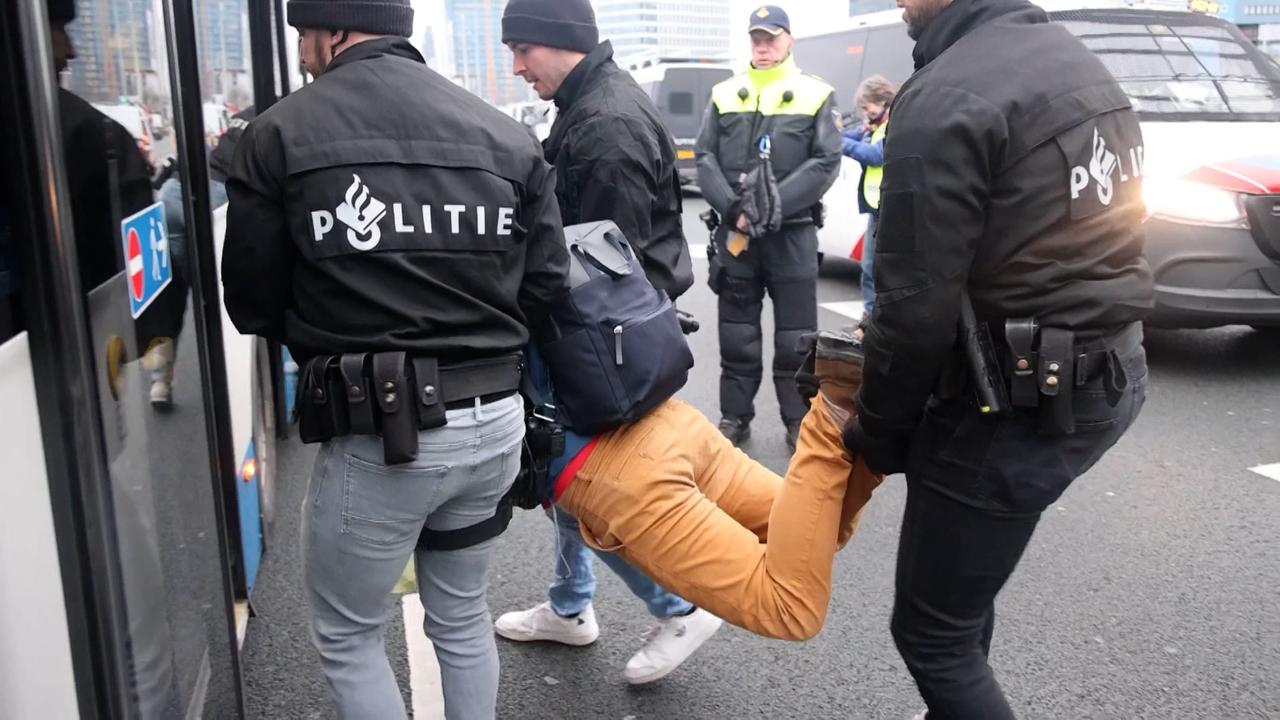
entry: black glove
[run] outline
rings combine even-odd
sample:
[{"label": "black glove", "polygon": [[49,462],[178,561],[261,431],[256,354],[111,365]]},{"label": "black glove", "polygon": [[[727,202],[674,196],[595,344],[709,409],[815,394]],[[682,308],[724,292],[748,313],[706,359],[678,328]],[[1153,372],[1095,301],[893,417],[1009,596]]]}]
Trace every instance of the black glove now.
[{"label": "black glove", "polygon": [[700,324],[692,314],[676,309],[676,313],[683,334],[688,335],[695,333],[700,329]]},{"label": "black glove", "polygon": [[887,475],[905,471],[909,452],[909,437],[904,435],[868,435],[856,419],[844,428],[842,437],[845,447],[851,455],[862,458],[868,467],[874,472]]},{"label": "black glove", "polygon": [[819,392],[820,384],[815,372],[815,348],[819,332],[815,331],[801,335],[797,341],[796,352],[803,355],[803,360],[794,377],[796,388],[799,394],[807,401],[811,401]]}]

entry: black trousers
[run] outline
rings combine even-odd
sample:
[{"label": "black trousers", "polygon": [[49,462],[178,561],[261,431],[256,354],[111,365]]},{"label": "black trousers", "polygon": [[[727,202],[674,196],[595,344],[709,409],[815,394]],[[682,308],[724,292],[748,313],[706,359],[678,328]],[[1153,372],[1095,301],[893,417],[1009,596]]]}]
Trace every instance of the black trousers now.
[{"label": "black trousers", "polygon": [[913,438],[907,473],[908,492],[898,555],[892,628],[894,640],[928,707],[928,720],[1001,720],[1015,717],[987,661],[994,627],[994,600],[1022,557],[1044,509],[1057,500],[1075,478],[1087,471],[1116,443],[1137,416],[1145,400],[1146,361],[1141,347],[1122,361],[1129,384],[1115,408],[1107,404],[1101,378],[1077,388],[1073,404],[1078,430],[1073,436],[1041,436],[1034,411],[1020,411],[1012,417],[993,421],[981,418],[972,400],[960,399],[931,407]]},{"label": "black trousers", "polygon": [[734,258],[726,248],[727,228],[719,228],[713,238],[718,254],[712,265],[710,283],[718,295],[718,323],[721,360],[720,407],[722,416],[750,421],[754,416],[754,399],[761,384],[763,372],[763,349],[761,321],[764,294],[768,293],[772,301],[774,316],[774,353],[772,372],[782,418],[786,423],[798,423],[807,411],[808,403],[795,389],[794,376],[804,358],[797,348],[800,337],[817,329],[816,287],[818,272],[816,227],[807,224],[784,228],[776,234],[751,240],[746,251]]}]

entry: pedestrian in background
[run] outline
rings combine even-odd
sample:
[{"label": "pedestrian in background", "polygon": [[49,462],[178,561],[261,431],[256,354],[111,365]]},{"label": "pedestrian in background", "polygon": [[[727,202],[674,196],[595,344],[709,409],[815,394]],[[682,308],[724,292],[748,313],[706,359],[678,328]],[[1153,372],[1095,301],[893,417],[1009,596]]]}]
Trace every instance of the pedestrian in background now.
[{"label": "pedestrian in background", "polygon": [[[635,250],[651,284],[676,299],[693,284],[692,266],[682,226],[680,186],[673,142],[649,96],[613,60],[612,44],[599,41],[594,12],[588,0],[511,0],[503,11],[503,41],[513,53],[513,72],[531,84],[542,100],[554,100],[558,114],[543,147],[546,160],[558,170],[556,191],[565,225],[612,219]],[[546,601],[528,610],[505,613],[496,621],[497,634],[514,641],[551,641],[576,646],[592,644],[600,630],[592,603],[596,584],[592,566],[593,553],[582,541],[578,520],[562,508],[551,508],[557,534],[555,574]],[[722,620],[662,588],[615,553],[597,553],[658,621],[642,648],[628,660],[623,674],[630,684],[656,681],[674,670],[719,629]],[[589,438],[569,432],[564,457],[575,457]]]},{"label": "pedestrian in background", "polygon": [[863,242],[861,265],[861,287],[864,305],[863,317],[855,334],[860,338],[874,308],[875,300],[874,274],[875,236],[879,216],[880,190],[883,176],[884,142],[887,131],[890,106],[897,92],[897,85],[882,75],[873,75],[861,81],[853,102],[863,116],[864,122],[842,130],[843,154],[858,162],[862,169],[858,189],[859,211],[868,216]]}]

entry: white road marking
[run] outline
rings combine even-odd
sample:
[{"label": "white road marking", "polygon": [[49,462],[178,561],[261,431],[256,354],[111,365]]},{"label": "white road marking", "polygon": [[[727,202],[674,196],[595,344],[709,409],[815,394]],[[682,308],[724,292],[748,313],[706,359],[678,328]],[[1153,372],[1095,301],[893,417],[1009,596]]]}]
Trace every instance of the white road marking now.
[{"label": "white road marking", "polygon": [[864,303],[861,301],[848,301],[846,302],[833,302],[820,304],[821,308],[855,320],[861,320],[864,312]]},{"label": "white road marking", "polygon": [[707,259],[706,250],[707,244],[704,243],[700,244],[690,244],[689,249],[691,257],[695,262],[699,260],[706,261]]},{"label": "white road marking", "polygon": [[1268,478],[1278,481],[1280,481],[1280,463],[1273,463],[1275,464],[1263,465],[1249,469],[1253,472]]},{"label": "white road marking", "polygon": [[443,720],[445,716],[439,666],[433,646],[423,631],[425,612],[417,593],[406,593],[401,600],[410,667],[410,685],[414,720]]}]

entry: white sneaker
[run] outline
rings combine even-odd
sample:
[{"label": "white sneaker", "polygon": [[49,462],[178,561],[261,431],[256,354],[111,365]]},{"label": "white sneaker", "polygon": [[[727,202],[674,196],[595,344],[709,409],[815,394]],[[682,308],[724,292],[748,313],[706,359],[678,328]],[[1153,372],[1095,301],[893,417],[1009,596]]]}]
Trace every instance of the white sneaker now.
[{"label": "white sneaker", "polygon": [[528,610],[505,613],[495,622],[496,633],[503,638],[519,642],[540,641],[550,641],[572,646],[585,646],[595,642],[599,635],[599,630],[593,607],[590,603],[577,617],[565,618],[556,614],[548,601]]},{"label": "white sneaker", "polygon": [[158,409],[169,409],[172,405],[172,387],[169,381],[163,379],[153,380],[150,390],[150,402],[152,406]]},{"label": "white sneaker", "polygon": [[645,644],[628,662],[624,671],[624,677],[630,684],[644,684],[658,680],[675,670],[695,651],[719,629],[723,623],[721,619],[700,608],[689,615],[669,618],[661,621],[645,634]]}]

